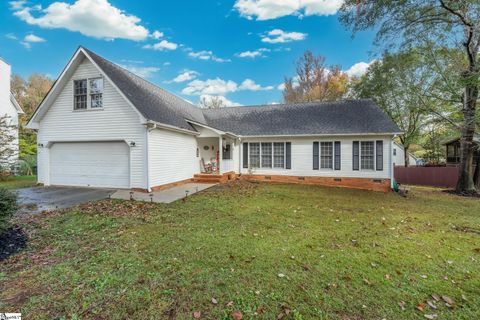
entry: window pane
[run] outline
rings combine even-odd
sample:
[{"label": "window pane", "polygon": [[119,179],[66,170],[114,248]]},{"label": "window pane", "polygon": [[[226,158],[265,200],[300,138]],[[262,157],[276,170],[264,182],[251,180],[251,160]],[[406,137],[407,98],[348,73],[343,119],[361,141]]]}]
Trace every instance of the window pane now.
[{"label": "window pane", "polygon": [[97,79],[90,79],[90,90],[91,94],[98,93],[103,93],[103,78],[99,78]]},{"label": "window pane", "polygon": [[91,107],[94,108],[99,108],[103,107],[103,103],[102,94],[92,94],[91,97]]},{"label": "window pane", "polygon": [[86,95],[87,93],[87,81],[86,79],[84,80],[75,80],[74,83],[74,95]]},{"label": "window pane", "polygon": [[374,168],[374,142],[372,141],[362,141],[361,144],[361,169],[373,170]]},{"label": "window pane", "polygon": [[261,164],[262,168],[271,168],[272,166],[272,143],[261,143],[262,158],[262,162]]},{"label": "window pane", "polygon": [[274,143],[274,167],[277,168],[284,168],[284,143],[282,142],[280,143]]},{"label": "window pane", "polygon": [[250,143],[250,167],[253,168],[258,168],[260,165],[260,144],[258,143]]},{"label": "window pane", "polygon": [[74,97],[74,108],[75,110],[82,109],[86,109],[87,107],[87,96],[85,95],[79,95]]},{"label": "window pane", "polygon": [[331,142],[321,142],[320,146],[321,152],[320,164],[322,169],[333,169],[333,143]]}]

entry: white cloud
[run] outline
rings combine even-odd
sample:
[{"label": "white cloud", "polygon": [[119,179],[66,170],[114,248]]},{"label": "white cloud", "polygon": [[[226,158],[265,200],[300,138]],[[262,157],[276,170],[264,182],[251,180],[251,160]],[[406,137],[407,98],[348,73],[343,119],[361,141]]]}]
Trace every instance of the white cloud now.
[{"label": "white cloud", "polygon": [[9,33],[5,35],[5,37],[11,40],[18,40],[17,36],[16,35],[12,33]]},{"label": "white cloud", "polygon": [[164,62],[163,65],[166,66],[170,66],[171,64],[171,63],[167,61],[168,62]]},{"label": "white cloud", "polygon": [[305,39],[308,35],[309,34],[297,32],[286,32],[280,29],[275,29],[270,31],[267,34],[262,36],[262,42],[274,44],[275,43],[283,43],[295,41],[300,41]]},{"label": "white cloud", "polygon": [[178,44],[171,42],[170,42],[166,40],[163,40],[159,42],[152,45],[153,44],[148,44],[143,46],[143,48],[148,49],[157,50],[155,51],[175,50],[178,48]]},{"label": "white cloud", "polygon": [[46,40],[45,39],[40,37],[33,34],[29,34],[25,36],[24,39],[25,42],[34,43],[46,42]]},{"label": "white cloud", "polygon": [[24,37],[23,41],[20,41],[20,44],[24,46],[25,48],[30,49],[31,49],[33,43],[37,43],[46,42],[46,40],[45,39],[40,37],[33,34],[29,34]]},{"label": "white cloud", "polygon": [[265,20],[274,19],[285,16],[294,15],[301,17],[304,15],[310,16],[311,15],[331,15],[336,14],[344,2],[344,0],[237,0],[234,7],[241,15],[249,19]]},{"label": "white cloud", "polygon": [[212,95],[205,94],[200,96],[199,104],[199,106],[204,99],[207,104],[210,104],[213,99],[217,99],[221,101],[223,106],[228,107],[242,106],[241,105],[241,104],[232,101],[223,96],[215,95],[216,96]]},{"label": "white cloud", "polygon": [[228,62],[232,61],[230,59],[226,59],[220,58],[214,55],[212,51],[205,50],[197,52],[195,52],[190,49],[186,49],[186,51],[189,51],[188,55],[193,58],[194,58],[207,61],[208,60],[209,60],[222,63],[224,62]]},{"label": "white cloud", "polygon": [[152,35],[152,38],[157,39],[157,40],[163,37],[164,35],[164,33],[157,30],[156,30],[152,33],[151,37]]},{"label": "white cloud", "polygon": [[183,82],[192,80],[196,78],[198,74],[198,72],[190,70],[185,70],[172,80],[172,82],[180,83]]},{"label": "white cloud", "polygon": [[149,67],[130,65],[124,65],[120,64],[120,66],[137,75],[142,78],[149,78],[155,73],[161,70],[157,67]]},{"label": "white cloud", "polygon": [[246,51],[236,54],[237,57],[244,58],[250,58],[263,57],[265,52],[270,52],[270,50],[266,48],[261,48],[254,51]]},{"label": "white cloud", "polygon": [[[14,10],[14,15],[29,24],[49,29],[62,28],[72,31],[80,32],[84,35],[96,38],[110,40],[119,38],[133,40],[137,41],[146,39],[150,32],[144,27],[140,25],[141,19],[133,15],[128,15],[123,11],[113,6],[106,0],[78,0],[71,4],[64,2],[54,2],[44,9],[39,5],[30,7],[23,5],[11,5],[11,9]],[[37,16],[31,15],[35,11]]]},{"label": "white cloud", "polygon": [[273,86],[269,86],[263,87],[255,83],[256,82],[250,79],[245,79],[239,87],[239,90],[261,91],[264,90],[272,90],[273,88]]},{"label": "white cloud", "polygon": [[375,60],[372,61],[368,63],[366,62],[360,62],[355,64],[346,71],[345,72],[351,77],[360,77],[366,73],[369,67]]},{"label": "white cloud", "polygon": [[216,79],[200,80],[195,80],[189,83],[187,87],[182,90],[182,93],[188,95],[223,95],[234,92],[244,90],[254,91],[267,90],[271,90],[274,88],[270,86],[263,87],[255,83],[255,81],[248,79],[245,80],[239,85],[235,82],[231,80],[224,80],[217,77]]},{"label": "white cloud", "polygon": [[27,1],[25,0],[20,0],[16,1],[9,1],[10,9],[14,10],[18,10],[22,9],[25,5]]},{"label": "white cloud", "polygon": [[209,79],[204,81],[200,80],[195,80],[189,83],[187,87],[182,90],[182,94],[193,95],[200,95],[204,94],[213,95],[221,95],[237,91],[239,86],[235,82],[230,80],[226,81],[217,77],[216,79]]}]

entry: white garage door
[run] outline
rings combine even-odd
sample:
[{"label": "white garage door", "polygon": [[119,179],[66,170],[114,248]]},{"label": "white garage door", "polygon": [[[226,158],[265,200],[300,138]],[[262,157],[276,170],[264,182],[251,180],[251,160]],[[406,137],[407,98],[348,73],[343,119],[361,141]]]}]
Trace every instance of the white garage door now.
[{"label": "white garage door", "polygon": [[50,185],[79,186],[129,188],[129,148],[125,142],[83,142],[81,143],[56,143],[52,145],[50,152]]}]

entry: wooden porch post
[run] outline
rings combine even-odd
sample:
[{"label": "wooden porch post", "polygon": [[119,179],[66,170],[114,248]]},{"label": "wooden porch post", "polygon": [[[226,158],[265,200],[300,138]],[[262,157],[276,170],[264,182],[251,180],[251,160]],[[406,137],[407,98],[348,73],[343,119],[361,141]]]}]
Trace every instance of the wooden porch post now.
[{"label": "wooden porch post", "polygon": [[219,154],[217,161],[218,171],[220,175],[221,173],[221,162],[223,158],[223,150],[222,137],[220,134],[219,139],[218,156]]}]

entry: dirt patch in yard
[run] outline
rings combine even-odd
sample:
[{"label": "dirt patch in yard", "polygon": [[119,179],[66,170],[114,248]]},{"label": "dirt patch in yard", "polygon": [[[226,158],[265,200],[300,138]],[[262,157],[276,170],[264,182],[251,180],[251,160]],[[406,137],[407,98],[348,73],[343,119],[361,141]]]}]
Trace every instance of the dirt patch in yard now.
[{"label": "dirt patch in yard", "polygon": [[24,249],[27,246],[28,236],[24,230],[18,225],[14,225],[3,232],[0,236],[0,261],[2,261]]}]

